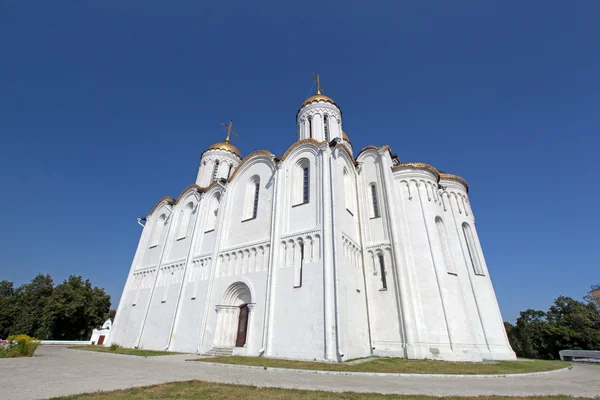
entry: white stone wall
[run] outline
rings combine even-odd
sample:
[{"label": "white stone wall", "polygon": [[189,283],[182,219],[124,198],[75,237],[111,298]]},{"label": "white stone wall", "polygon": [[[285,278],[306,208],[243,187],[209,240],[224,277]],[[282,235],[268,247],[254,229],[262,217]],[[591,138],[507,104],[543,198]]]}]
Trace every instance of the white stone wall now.
[{"label": "white stone wall", "polygon": [[[204,152],[196,185],[189,186],[176,201],[166,197],[149,213],[118,309],[110,340],[123,346],[186,352],[206,352],[215,347],[234,347],[241,304],[249,304],[248,332],[245,346],[233,348],[235,354],[314,360],[340,361],[372,355],[475,361],[486,359],[513,359],[477,234],[465,186],[458,179],[439,179],[439,173],[432,168],[393,165],[388,148],[365,148],[355,160],[341,137],[341,112],[335,105],[322,101],[303,106],[297,117],[299,139],[280,160],[264,150],[250,155],[243,162],[231,152],[215,150]],[[330,118],[329,143],[324,141],[323,116]],[[213,181],[214,162],[219,159],[218,177],[227,181]],[[313,118],[310,133],[305,122],[309,116]],[[235,166],[230,175],[228,163]]]}]

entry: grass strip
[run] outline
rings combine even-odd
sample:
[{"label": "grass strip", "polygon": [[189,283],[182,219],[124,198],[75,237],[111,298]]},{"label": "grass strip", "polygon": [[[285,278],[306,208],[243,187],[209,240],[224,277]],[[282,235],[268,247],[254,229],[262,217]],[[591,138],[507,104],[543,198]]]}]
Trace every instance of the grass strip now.
[{"label": "grass strip", "polygon": [[99,345],[88,345],[84,346],[72,346],[68,348],[71,349],[98,352],[116,354],[130,355],[146,357],[155,356],[163,356],[168,355],[181,354],[174,352],[158,351],[138,349],[127,348],[119,347],[115,348],[107,347]]},{"label": "grass strip", "polygon": [[255,357],[230,356],[232,357],[219,357],[196,359],[192,361],[255,366],[277,368],[286,368],[310,370],[357,372],[392,373],[437,374],[466,374],[470,375],[493,374],[511,374],[550,371],[568,367],[570,363],[561,361],[533,360],[501,361],[490,363],[476,363],[423,360],[410,360],[399,358],[380,358],[356,364],[340,363],[331,363],[300,361]]},{"label": "grass strip", "polygon": [[[235,400],[246,399],[279,400],[283,399],[290,400],[304,399],[326,400],[367,400],[440,400],[440,397],[416,395],[403,395],[344,392],[340,393],[320,391],[271,388],[260,388],[252,386],[213,383],[198,381],[185,381],[107,392],[99,392],[54,398],[50,400],[115,400],[180,399],[202,399]],[[490,396],[466,397],[446,397],[442,399],[457,400],[573,400],[571,396],[542,396],[520,397]]]}]

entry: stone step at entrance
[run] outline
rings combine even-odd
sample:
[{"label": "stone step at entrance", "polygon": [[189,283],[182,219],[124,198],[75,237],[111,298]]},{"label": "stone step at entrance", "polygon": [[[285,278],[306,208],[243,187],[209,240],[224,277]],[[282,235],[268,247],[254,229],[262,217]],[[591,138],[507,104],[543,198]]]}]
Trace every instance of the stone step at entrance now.
[{"label": "stone step at entrance", "polygon": [[202,355],[216,357],[228,356],[232,356],[233,354],[233,348],[215,347],[214,347]]}]

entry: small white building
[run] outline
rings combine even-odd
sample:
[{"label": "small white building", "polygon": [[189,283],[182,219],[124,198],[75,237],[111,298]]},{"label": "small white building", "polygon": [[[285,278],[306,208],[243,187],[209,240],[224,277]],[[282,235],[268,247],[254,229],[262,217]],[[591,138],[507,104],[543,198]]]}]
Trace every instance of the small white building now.
[{"label": "small white building", "polygon": [[116,315],[110,341],[126,347],[205,353],[215,349],[231,349],[234,354],[308,360],[341,361],[371,355],[467,361],[514,360],[475,226],[466,180],[426,164],[401,161],[388,146],[363,148],[354,158],[352,144],[344,132],[341,109],[333,99],[322,94],[319,87],[317,94],[303,101],[297,114],[297,139],[280,158],[263,149],[245,157],[227,140],[208,147],[202,154],[196,182],[183,190],[177,199],[165,197],[156,204],[147,218]]},{"label": "small white building", "polygon": [[110,336],[112,325],[112,321],[109,317],[103,324],[101,328],[95,328],[90,339],[92,344],[101,345],[105,345],[109,343]]}]

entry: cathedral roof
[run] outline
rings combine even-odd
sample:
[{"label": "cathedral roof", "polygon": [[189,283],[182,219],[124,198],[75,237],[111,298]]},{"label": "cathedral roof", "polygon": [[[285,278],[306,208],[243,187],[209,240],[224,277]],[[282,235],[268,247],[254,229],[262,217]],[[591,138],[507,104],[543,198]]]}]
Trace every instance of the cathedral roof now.
[{"label": "cathedral roof", "polygon": [[313,102],[320,101],[325,101],[337,106],[337,105],[333,99],[328,96],[324,95],[319,92],[318,93],[306,99],[302,104],[300,108],[304,107],[304,106]]},{"label": "cathedral roof", "polygon": [[349,143],[351,143],[351,142],[347,134],[343,131],[342,132],[342,138]]},{"label": "cathedral roof", "polygon": [[219,142],[214,144],[209,147],[208,147],[206,151],[213,150],[223,150],[228,151],[236,155],[241,159],[242,157],[241,152],[233,145],[227,141],[223,142]]}]

